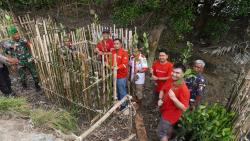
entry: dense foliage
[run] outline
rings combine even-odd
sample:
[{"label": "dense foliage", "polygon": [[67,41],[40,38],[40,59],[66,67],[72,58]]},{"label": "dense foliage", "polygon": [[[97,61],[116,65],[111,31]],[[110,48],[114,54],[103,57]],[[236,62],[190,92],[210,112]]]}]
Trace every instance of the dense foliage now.
[{"label": "dense foliage", "polygon": [[[97,5],[97,8],[102,8],[105,10],[111,11],[111,16],[114,22],[119,25],[125,26],[134,24],[137,20],[146,20],[145,22],[152,24],[156,24],[163,23],[172,28],[177,36],[177,37],[195,31],[195,35],[197,35],[201,37],[210,38],[218,41],[224,35],[229,31],[231,25],[234,20],[240,17],[246,17],[249,15],[250,7],[250,0],[188,0],[190,1],[182,0],[177,1],[175,0],[116,0],[112,1],[108,0],[6,0],[0,0],[0,6],[5,9],[16,8],[24,9],[29,8],[39,8],[54,7],[62,5],[66,3],[74,5],[75,2],[85,4],[89,4],[90,6]],[[107,7],[102,7],[106,3]]]},{"label": "dense foliage", "polygon": [[205,106],[201,106],[191,112],[189,111],[185,112],[180,121],[178,124],[178,134],[179,140],[200,141],[233,141],[234,138],[232,130],[232,121],[235,113],[231,113],[227,111],[224,107],[218,104],[213,104],[215,105]]},{"label": "dense foliage", "polygon": [[178,1],[174,0],[161,1],[157,0],[145,0],[141,1],[133,0],[117,0],[114,7],[113,18],[116,23],[122,25],[128,25],[133,23],[148,13],[152,11],[155,15],[151,17],[151,21],[157,21],[159,24],[159,19],[165,19],[163,22],[172,28],[178,36],[192,31],[196,32],[198,36],[209,38],[219,41],[218,40],[229,31],[231,24],[235,19],[241,17],[245,17],[249,14],[250,8],[250,1],[246,0],[223,0],[219,1],[213,0],[191,0],[187,1],[183,0]]}]

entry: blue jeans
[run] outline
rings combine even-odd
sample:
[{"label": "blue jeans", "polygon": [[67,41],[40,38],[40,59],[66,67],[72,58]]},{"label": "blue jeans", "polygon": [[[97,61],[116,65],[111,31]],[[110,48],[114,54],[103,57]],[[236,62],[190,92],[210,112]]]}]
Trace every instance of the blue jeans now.
[{"label": "blue jeans", "polygon": [[[118,78],[117,81],[117,96],[118,100],[120,100],[125,96],[127,95],[126,85],[127,83],[127,78]],[[122,108],[125,108],[127,104],[128,103],[123,103],[122,106]]]}]

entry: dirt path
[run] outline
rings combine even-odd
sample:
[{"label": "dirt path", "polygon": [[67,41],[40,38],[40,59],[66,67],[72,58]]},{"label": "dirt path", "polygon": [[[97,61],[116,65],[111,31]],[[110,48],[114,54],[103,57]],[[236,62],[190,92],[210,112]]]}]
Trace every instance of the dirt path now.
[{"label": "dirt path", "polygon": [[0,140],[3,141],[62,141],[64,140],[55,137],[54,135],[50,134],[42,133],[40,130],[40,132],[36,129],[32,128],[32,123],[31,125],[28,121],[21,119],[11,119],[7,120],[0,120]]}]

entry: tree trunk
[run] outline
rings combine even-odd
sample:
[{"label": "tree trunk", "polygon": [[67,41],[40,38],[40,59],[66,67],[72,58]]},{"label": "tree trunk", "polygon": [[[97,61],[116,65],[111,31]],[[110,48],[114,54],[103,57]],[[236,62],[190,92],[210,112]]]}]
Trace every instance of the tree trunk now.
[{"label": "tree trunk", "polygon": [[205,27],[208,21],[209,15],[210,11],[211,13],[211,8],[214,3],[215,0],[204,0],[204,4],[201,10],[200,14],[197,18],[195,24],[196,22],[195,27],[196,32],[197,30],[197,34],[199,37]]},{"label": "tree trunk", "polygon": [[150,66],[150,68],[153,62],[155,57],[155,53],[157,49],[160,38],[162,33],[166,27],[166,26],[162,24],[157,26],[150,32],[149,36],[150,34],[149,39],[149,53],[150,51],[148,58],[148,66]]}]

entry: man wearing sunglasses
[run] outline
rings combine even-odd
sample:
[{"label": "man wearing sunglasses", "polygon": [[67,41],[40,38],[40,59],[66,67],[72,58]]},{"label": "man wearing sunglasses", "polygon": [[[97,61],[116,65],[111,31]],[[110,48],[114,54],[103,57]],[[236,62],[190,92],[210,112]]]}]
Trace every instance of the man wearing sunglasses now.
[{"label": "man wearing sunglasses", "polygon": [[192,108],[198,106],[201,100],[201,96],[203,95],[205,87],[205,83],[206,83],[205,79],[202,74],[204,70],[205,64],[206,63],[202,60],[195,60],[193,64],[192,71],[185,79],[187,85],[190,92],[190,108]]}]

